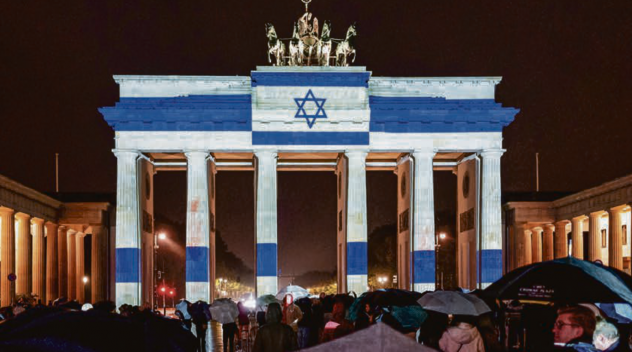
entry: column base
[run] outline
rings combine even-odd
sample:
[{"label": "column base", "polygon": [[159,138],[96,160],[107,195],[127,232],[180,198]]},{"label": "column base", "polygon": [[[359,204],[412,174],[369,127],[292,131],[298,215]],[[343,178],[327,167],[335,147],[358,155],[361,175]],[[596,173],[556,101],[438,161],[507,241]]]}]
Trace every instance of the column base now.
[{"label": "column base", "polygon": [[186,282],[186,294],[185,296],[187,300],[193,303],[199,300],[205,301],[210,304],[210,288],[210,282]]},{"label": "column base", "polygon": [[120,306],[124,304],[133,305],[140,305],[140,294],[141,288],[140,283],[116,283],[116,309],[118,310]]},{"label": "column base", "polygon": [[257,296],[260,296],[268,294],[275,295],[279,292],[278,285],[278,278],[275,276],[258,276],[256,284],[257,288]]},{"label": "column base", "polygon": [[347,275],[347,288],[348,292],[354,291],[358,297],[363,293],[368,290],[368,279],[367,275]]}]

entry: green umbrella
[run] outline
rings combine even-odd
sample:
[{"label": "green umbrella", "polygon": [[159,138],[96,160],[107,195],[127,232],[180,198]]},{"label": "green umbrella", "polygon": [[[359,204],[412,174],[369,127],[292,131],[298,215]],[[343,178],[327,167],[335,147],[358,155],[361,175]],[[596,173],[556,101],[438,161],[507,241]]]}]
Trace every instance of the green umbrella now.
[{"label": "green umbrella", "polygon": [[266,294],[268,295],[263,295],[257,298],[257,306],[263,307],[268,305],[271,303],[277,303],[281,304],[281,303],[275,296],[271,294]]},{"label": "green umbrella", "polygon": [[405,330],[415,330],[419,328],[421,324],[425,321],[429,314],[420,306],[416,305],[402,307],[394,306],[391,307],[391,313],[394,318],[402,325]]}]

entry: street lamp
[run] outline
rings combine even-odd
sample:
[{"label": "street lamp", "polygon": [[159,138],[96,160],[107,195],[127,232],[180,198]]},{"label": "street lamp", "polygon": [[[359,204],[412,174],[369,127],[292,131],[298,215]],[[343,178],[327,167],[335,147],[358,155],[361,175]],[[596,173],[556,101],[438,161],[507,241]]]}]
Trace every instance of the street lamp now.
[{"label": "street lamp", "polygon": [[[163,285],[160,289],[163,297],[163,315],[166,316],[166,288],[163,283]],[[164,282],[164,277],[163,280]]]},{"label": "street lamp", "polygon": [[170,289],[169,292],[169,294],[172,299],[172,308],[175,308],[175,304],[174,299],[175,294],[174,289]]},{"label": "street lamp", "polygon": [[163,283],[164,288],[164,257],[163,260],[163,270],[159,271],[157,267],[158,253],[159,246],[158,243],[159,241],[167,239],[165,232],[161,232],[154,235],[154,256],[153,260],[154,270],[154,309],[158,308],[157,307],[158,297],[158,282],[162,275]]},{"label": "street lamp", "polygon": [[388,280],[386,276],[379,276],[378,279],[378,283],[379,281],[380,286],[384,287],[386,283]]},{"label": "street lamp", "polygon": [[85,275],[82,279],[84,285],[87,284],[88,280],[88,277],[86,276]]},{"label": "street lamp", "polygon": [[[447,237],[446,233],[442,232],[437,235],[436,234],[435,253],[435,260],[436,270],[435,275],[437,271],[440,273],[439,277],[441,290],[443,290],[443,269],[440,263],[439,256],[440,258],[440,252],[441,242]],[[435,284],[437,283],[435,279]]]}]

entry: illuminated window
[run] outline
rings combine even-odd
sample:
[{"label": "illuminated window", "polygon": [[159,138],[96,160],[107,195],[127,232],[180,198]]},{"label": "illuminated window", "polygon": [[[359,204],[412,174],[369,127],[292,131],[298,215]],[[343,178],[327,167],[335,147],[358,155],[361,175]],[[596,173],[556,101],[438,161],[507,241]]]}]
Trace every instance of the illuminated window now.
[{"label": "illuminated window", "polygon": [[602,248],[607,248],[607,231],[606,229],[602,229],[601,232],[601,236]]}]

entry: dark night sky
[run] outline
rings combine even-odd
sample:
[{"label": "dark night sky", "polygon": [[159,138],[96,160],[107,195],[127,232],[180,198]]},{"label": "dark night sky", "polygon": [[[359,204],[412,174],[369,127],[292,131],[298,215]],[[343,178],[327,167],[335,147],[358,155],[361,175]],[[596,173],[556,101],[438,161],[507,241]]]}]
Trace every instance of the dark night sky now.
[{"label": "dark night sky", "polygon": [[[333,24],[333,37],[340,37],[351,22],[358,22],[357,65],[365,66],[376,76],[473,76],[496,75],[505,77],[497,90],[496,101],[521,109],[514,122],[504,130],[503,191],[531,191],[535,189],[534,154],[540,152],[541,191],[577,191],[632,173],[630,157],[632,70],[632,1],[512,1],[419,1],[315,0],[309,8],[321,22],[328,18]],[[304,11],[300,0],[236,1],[128,1],[5,1],[0,4],[0,173],[43,192],[54,191],[54,152],[60,152],[60,186],[62,192],[114,192],[116,180],[113,133],[97,111],[98,107],[114,104],[119,95],[112,74],[248,75],[258,65],[266,64],[264,23],[272,22],[282,36],[291,36],[291,25]],[[335,230],[335,203],[324,198],[315,202],[311,195],[335,191],[333,174],[295,174],[279,174],[279,231],[281,237],[308,228],[308,237]],[[252,254],[252,173],[218,175],[219,196],[225,210],[218,212],[218,228],[228,234],[245,233],[247,240],[229,240],[229,246],[244,257]],[[369,176],[370,227],[394,221],[394,197],[386,196],[396,186],[385,172]],[[184,174],[159,175],[158,186],[165,193],[160,208],[179,214],[184,197]],[[318,269],[331,259],[315,257],[310,259]]]}]

